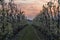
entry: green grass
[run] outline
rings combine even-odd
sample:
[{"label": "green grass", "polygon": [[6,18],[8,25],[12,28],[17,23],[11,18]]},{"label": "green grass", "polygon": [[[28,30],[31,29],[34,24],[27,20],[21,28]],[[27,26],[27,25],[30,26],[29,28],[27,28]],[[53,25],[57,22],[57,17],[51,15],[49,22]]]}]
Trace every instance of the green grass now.
[{"label": "green grass", "polygon": [[34,32],[34,28],[33,30],[32,26],[28,26],[21,31],[20,32],[18,35],[17,40],[39,40]]}]

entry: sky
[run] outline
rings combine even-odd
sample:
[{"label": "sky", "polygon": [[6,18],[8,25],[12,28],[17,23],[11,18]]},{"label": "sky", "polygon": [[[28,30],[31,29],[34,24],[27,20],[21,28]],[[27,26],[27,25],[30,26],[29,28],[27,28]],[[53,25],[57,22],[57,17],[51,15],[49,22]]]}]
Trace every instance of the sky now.
[{"label": "sky", "polygon": [[[22,12],[23,10],[25,15],[28,19],[32,19],[36,17],[36,14],[37,16],[42,9],[43,4],[47,3],[47,2],[51,0],[14,0],[14,3],[18,4],[19,7],[17,8],[21,8]],[[4,1],[8,2],[10,1],[6,0]]]}]

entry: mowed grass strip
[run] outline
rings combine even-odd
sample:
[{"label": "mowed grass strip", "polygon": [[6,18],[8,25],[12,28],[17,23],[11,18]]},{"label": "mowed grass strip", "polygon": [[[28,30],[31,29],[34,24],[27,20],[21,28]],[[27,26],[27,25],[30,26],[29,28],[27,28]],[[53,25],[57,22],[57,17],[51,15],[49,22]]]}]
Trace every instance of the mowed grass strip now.
[{"label": "mowed grass strip", "polygon": [[17,37],[17,40],[39,40],[36,35],[33,28],[31,27],[33,26],[28,26],[21,31],[20,32]]}]

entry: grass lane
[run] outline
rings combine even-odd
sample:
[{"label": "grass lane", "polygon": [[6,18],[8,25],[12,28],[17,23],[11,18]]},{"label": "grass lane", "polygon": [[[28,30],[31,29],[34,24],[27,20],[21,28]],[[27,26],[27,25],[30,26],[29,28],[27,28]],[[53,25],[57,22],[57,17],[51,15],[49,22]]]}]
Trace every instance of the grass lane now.
[{"label": "grass lane", "polygon": [[37,36],[36,37],[36,33],[35,33],[33,28],[31,27],[33,26],[28,26],[25,28],[21,31],[20,31],[16,40],[39,40]]}]

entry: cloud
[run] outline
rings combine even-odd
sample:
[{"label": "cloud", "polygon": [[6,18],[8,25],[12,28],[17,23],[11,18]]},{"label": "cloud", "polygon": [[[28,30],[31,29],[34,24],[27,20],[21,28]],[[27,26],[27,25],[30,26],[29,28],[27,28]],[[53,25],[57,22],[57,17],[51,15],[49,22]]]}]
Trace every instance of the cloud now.
[{"label": "cloud", "polygon": [[[42,5],[48,2],[49,1],[51,0],[14,0],[15,3],[18,4],[18,8],[19,8],[23,9],[21,10],[25,12],[25,16],[26,16],[30,19],[32,19],[39,13],[42,8]],[[7,0],[6,0],[7,2],[9,1]]]},{"label": "cloud", "polygon": [[24,10],[25,16],[26,16],[30,19],[32,19],[40,12],[41,8],[41,6],[39,6],[36,4],[20,4],[19,6],[22,10],[23,12]]}]

